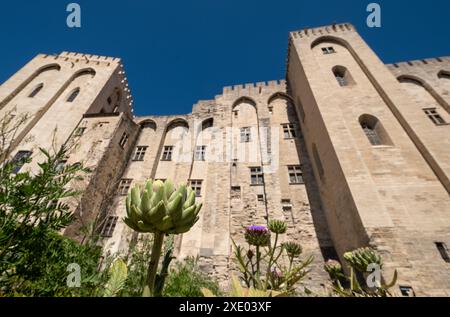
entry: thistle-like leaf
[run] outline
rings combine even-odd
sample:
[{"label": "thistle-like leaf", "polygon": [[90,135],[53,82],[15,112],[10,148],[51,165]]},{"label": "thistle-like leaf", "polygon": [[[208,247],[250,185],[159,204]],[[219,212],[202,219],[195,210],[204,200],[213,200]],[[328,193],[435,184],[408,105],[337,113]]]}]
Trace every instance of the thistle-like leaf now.
[{"label": "thistle-like leaf", "polygon": [[110,276],[108,281],[105,287],[105,291],[104,292],[103,297],[113,297],[117,296],[119,292],[123,289],[128,275],[126,263],[120,259],[117,259],[111,267],[109,272]]}]

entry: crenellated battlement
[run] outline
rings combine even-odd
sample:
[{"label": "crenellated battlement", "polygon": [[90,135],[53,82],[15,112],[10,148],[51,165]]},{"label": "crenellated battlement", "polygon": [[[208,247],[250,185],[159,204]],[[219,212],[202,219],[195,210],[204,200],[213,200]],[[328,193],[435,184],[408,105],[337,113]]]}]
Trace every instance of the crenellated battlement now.
[{"label": "crenellated battlement", "polygon": [[446,63],[450,63],[450,57],[448,56],[444,56],[446,57],[428,58],[419,60],[415,60],[396,63],[386,65],[389,69],[393,70],[398,69],[408,69],[414,67],[421,67],[421,68],[429,66],[434,66],[441,65]]},{"label": "crenellated battlement", "polygon": [[41,57],[45,59],[52,59],[56,61],[60,61],[60,60],[77,64],[90,65],[94,65],[109,66],[113,65],[115,66],[121,63],[121,59],[120,58],[104,56],[89,54],[85,54],[73,52],[67,52],[65,51],[58,54],[52,54],[54,55],[46,54],[40,54]]},{"label": "crenellated battlement", "polygon": [[286,81],[284,80],[272,80],[272,81],[252,83],[243,84],[239,85],[229,86],[223,88],[223,95],[235,94],[237,93],[238,94],[242,92],[250,93],[250,94],[255,91],[261,91],[259,90],[264,88],[275,89],[281,89],[285,90],[286,88]]},{"label": "crenellated battlement", "polygon": [[342,23],[340,24],[335,24],[314,28],[307,28],[296,31],[294,31],[290,33],[292,37],[297,38],[301,38],[315,36],[320,36],[334,34],[339,33],[352,32],[356,31],[356,29],[352,24],[348,23]]}]

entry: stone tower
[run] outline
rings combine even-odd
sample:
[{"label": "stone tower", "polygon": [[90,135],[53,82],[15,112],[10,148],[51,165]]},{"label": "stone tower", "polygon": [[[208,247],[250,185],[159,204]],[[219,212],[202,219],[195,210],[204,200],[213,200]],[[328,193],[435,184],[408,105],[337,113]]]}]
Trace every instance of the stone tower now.
[{"label": "stone tower", "polygon": [[368,245],[376,247],[383,256],[389,276],[397,268],[402,292],[423,295],[449,295],[450,280],[447,245],[450,241],[449,159],[450,155],[449,77],[450,59],[443,58],[390,66],[385,66],[350,24],[342,24],[294,32],[290,34],[287,74],[289,91],[296,104],[303,133],[334,245],[338,253]]}]

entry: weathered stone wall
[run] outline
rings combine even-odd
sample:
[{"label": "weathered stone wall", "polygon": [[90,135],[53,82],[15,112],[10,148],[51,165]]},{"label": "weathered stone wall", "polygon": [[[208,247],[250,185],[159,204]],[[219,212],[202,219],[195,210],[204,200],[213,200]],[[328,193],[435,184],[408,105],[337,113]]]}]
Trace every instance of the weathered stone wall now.
[{"label": "weathered stone wall", "polygon": [[[449,268],[438,252],[435,242],[449,242],[450,212],[450,200],[444,184],[436,175],[434,168],[424,153],[417,145],[416,136],[430,150],[434,145],[419,128],[422,123],[430,129],[447,128],[428,125],[427,116],[418,117],[420,111],[414,109],[415,101],[361,38],[351,25],[345,24],[291,33],[288,73],[289,85],[299,113],[303,113],[302,124],[309,154],[314,158],[314,170],[333,240],[339,254],[359,246],[371,245],[378,248],[385,260],[386,272],[389,278],[395,268],[399,273],[399,285],[412,286],[418,295],[449,295]],[[359,123],[363,115],[375,116],[382,127],[383,138],[390,141],[378,146],[372,146]],[[341,87],[333,73],[337,66],[347,69],[346,78],[348,85]],[[447,142],[443,131],[435,130],[435,137]],[[321,49],[333,47],[336,53],[325,55]],[[448,149],[444,149],[435,159],[442,162]],[[402,121],[404,116],[411,120],[409,130]],[[412,118],[405,112],[413,112],[416,118]],[[442,163],[443,170],[447,163]]]}]

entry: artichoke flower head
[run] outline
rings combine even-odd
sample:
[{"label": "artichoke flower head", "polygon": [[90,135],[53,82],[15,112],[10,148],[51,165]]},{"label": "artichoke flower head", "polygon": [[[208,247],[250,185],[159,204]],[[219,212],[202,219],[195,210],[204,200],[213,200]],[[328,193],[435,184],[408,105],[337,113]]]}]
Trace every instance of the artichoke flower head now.
[{"label": "artichoke flower head", "polygon": [[124,219],[125,223],[134,230],[141,233],[151,233],[180,234],[188,232],[195,224],[199,219],[199,213],[203,204],[195,204],[196,193],[189,187],[184,184],[180,184],[177,189],[169,179],[164,182],[149,180],[143,185],[138,184],[133,187],[126,199],[126,207],[127,215]]}]

